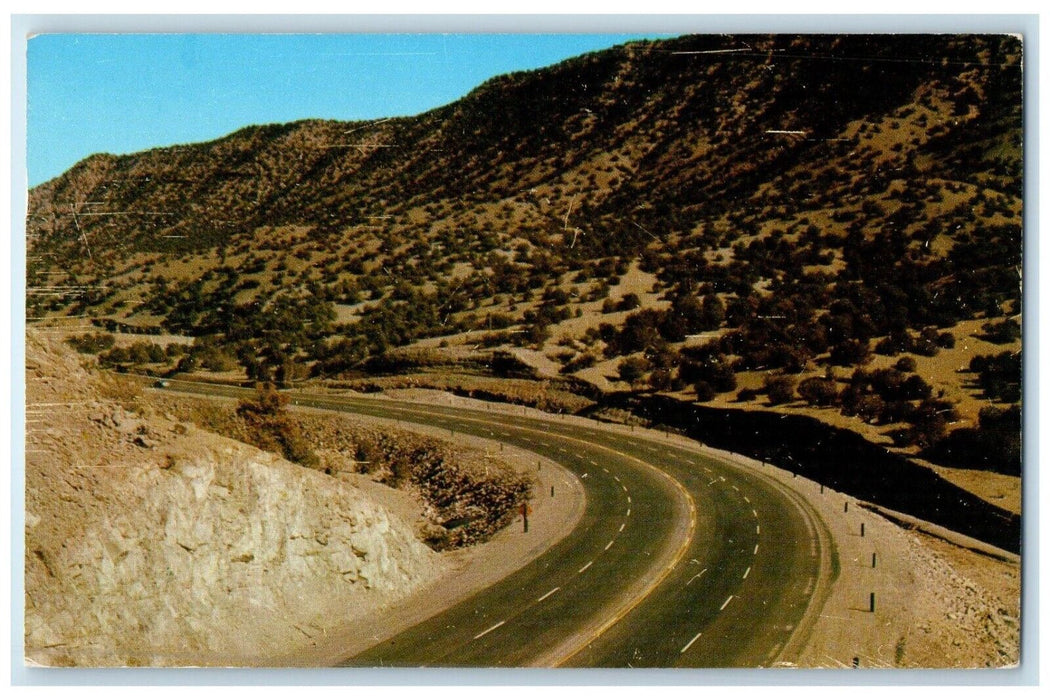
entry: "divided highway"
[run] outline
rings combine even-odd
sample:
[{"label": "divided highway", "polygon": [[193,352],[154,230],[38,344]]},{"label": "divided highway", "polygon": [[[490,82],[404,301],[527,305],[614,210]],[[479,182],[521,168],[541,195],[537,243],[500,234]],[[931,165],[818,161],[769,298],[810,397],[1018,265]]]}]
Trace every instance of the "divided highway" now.
[{"label": "divided highway", "polygon": [[[493,586],[346,661],[343,666],[414,666],[739,667],[752,668],[794,658],[833,572],[834,550],[824,525],[802,499],[768,476],[724,462],[679,445],[594,426],[499,413],[362,398],[293,394],[297,405],[404,420],[494,439],[541,455],[570,469],[583,483],[588,503],[578,527],[547,552]],[[241,397],[250,393],[237,388],[172,381],[173,390]]]}]

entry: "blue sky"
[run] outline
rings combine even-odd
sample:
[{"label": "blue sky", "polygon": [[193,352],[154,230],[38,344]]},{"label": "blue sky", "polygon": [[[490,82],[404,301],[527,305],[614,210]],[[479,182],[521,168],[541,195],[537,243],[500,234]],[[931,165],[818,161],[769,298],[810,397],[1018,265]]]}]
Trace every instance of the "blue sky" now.
[{"label": "blue sky", "polygon": [[28,181],[31,187],[58,175],[88,155],[100,152],[122,154],[159,146],[214,139],[246,125],[292,121],[305,118],[364,119],[415,114],[454,101],[491,76],[549,65],[571,56],[616,45],[640,35],[583,35],[359,34],[355,35],[115,34],[53,34],[34,37],[27,44],[27,139]]}]

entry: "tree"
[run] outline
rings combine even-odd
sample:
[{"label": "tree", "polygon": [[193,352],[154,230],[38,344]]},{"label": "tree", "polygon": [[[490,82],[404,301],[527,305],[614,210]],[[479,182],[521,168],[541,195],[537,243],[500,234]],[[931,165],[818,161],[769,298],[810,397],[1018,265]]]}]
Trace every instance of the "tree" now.
[{"label": "tree", "polygon": [[794,400],[796,383],[794,379],[790,377],[782,375],[767,375],[762,385],[771,405],[780,405]]},{"label": "tree", "polygon": [[649,361],[642,357],[630,357],[621,361],[618,366],[619,375],[621,380],[632,383],[642,378],[649,369],[650,365]]}]

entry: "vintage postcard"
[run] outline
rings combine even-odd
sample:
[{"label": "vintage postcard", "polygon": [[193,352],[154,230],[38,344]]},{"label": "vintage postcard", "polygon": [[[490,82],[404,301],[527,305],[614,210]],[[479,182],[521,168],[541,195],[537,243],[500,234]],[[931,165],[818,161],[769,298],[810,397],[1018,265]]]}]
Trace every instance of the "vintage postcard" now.
[{"label": "vintage postcard", "polygon": [[24,659],[34,666],[962,669],[1015,667],[1021,660],[1023,38],[1004,34],[42,34],[28,40],[28,210],[26,230]]}]

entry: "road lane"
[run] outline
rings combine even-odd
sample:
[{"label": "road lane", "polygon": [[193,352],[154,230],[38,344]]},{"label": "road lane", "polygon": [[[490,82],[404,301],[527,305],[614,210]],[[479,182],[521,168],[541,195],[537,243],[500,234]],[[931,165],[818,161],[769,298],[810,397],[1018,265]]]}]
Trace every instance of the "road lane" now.
[{"label": "road lane", "polygon": [[[587,493],[587,509],[576,531],[532,563],[475,596],[347,661],[348,666],[521,666],[525,665],[751,667],[771,664],[797,635],[819,578],[829,576],[829,539],[818,532],[822,526],[802,502],[768,478],[686,448],[636,435],[520,416],[371,399],[296,395],[297,404],[390,417],[491,437],[498,431],[503,441],[554,459],[582,477]],[[208,388],[209,393],[244,396],[232,387]],[[674,566],[653,566],[657,558]],[[646,464],[672,477],[669,481]]]}]

